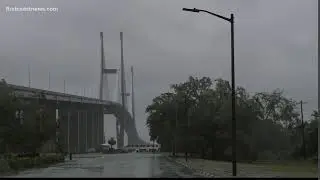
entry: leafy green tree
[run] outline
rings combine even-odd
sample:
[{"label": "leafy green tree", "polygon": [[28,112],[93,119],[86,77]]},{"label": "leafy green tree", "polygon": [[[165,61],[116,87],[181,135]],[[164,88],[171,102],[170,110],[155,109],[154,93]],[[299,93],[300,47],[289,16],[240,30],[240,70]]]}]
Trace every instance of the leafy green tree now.
[{"label": "leafy green tree", "polygon": [[[148,116],[146,124],[149,129],[150,138],[161,144],[162,150],[166,151],[191,152],[196,154],[200,154],[204,158],[208,158],[226,160],[231,159],[231,142],[232,138],[231,133],[232,122],[231,109],[231,87],[228,81],[221,79],[217,79],[213,81],[209,77],[198,78],[190,76],[186,82],[172,85],[170,91],[154,98],[152,102],[146,109]],[[283,91],[277,89],[270,93],[267,92],[257,93],[252,96],[242,87],[236,87],[236,94],[237,152],[239,160],[247,160],[252,161],[267,155],[273,154],[275,158],[287,158],[286,154],[290,154],[293,148],[297,146],[300,136],[298,132],[300,121],[296,106],[297,102],[285,97]]]}]

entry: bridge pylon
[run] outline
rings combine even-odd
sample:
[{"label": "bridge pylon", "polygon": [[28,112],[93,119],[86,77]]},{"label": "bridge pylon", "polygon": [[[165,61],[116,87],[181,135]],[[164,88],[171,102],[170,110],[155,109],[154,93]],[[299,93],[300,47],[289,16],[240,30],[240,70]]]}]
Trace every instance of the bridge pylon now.
[{"label": "bridge pylon", "polygon": [[[136,143],[144,143],[139,137],[135,126],[134,111],[132,115],[127,113],[128,111],[128,104],[127,97],[131,95],[126,90],[125,70],[124,66],[123,49],[123,32],[120,32],[121,50],[121,58],[120,69],[109,69],[105,67],[106,65],[103,42],[103,35],[102,31],[100,34],[101,44],[101,58],[100,91],[100,100],[111,100],[109,98],[108,79],[107,74],[117,74],[117,85],[116,89],[117,99],[116,101],[122,105],[122,109],[116,117],[116,126],[117,148],[124,148],[124,133],[126,132],[128,136],[128,144],[130,138],[130,141],[136,141]],[[133,77],[133,68],[132,71],[131,69]],[[129,137],[130,135],[135,137]]]}]

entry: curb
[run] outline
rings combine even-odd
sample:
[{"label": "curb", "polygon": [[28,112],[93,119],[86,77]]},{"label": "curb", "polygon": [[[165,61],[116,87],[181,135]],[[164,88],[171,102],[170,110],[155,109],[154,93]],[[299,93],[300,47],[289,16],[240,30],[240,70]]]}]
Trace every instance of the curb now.
[{"label": "curb", "polygon": [[198,173],[202,176],[207,177],[213,177],[215,176],[211,173],[206,172],[202,170],[197,169],[190,167],[192,166],[187,163],[184,163],[180,161],[178,161],[172,158],[167,156],[168,159],[172,160],[177,163],[192,170],[193,171],[197,172]]}]

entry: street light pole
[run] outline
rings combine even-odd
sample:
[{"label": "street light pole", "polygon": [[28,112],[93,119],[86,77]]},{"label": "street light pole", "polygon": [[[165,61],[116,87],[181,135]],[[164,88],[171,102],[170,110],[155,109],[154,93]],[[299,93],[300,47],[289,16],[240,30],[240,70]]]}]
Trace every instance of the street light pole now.
[{"label": "street light pole", "polygon": [[230,18],[225,17],[208,11],[194,8],[192,9],[187,8],[183,8],[182,11],[197,12],[195,13],[203,12],[207,13],[219,18],[227,21],[230,22],[231,26],[231,72],[232,100],[232,172],[233,176],[236,176],[237,172],[236,159],[236,120],[235,116],[236,112],[235,105],[236,101],[235,88],[235,74],[234,55],[234,16],[235,15],[231,14]]},{"label": "street light pole", "polygon": [[235,74],[234,49],[234,16],[232,13],[230,18],[231,28],[231,68],[232,92],[232,162],[233,176],[236,176],[237,172],[236,157],[236,118],[235,119],[236,110],[235,105],[236,101],[235,88]]},{"label": "street light pole", "polygon": [[175,156],[176,154],[177,141],[178,121],[178,109],[179,107],[178,102],[179,104],[178,99],[175,99],[175,124],[174,133],[172,147],[172,155]]}]

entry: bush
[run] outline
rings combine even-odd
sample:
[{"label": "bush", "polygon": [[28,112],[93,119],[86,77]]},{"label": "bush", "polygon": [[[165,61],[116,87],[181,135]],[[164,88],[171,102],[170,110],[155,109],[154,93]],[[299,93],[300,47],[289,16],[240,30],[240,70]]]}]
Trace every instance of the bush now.
[{"label": "bush", "polygon": [[0,173],[6,173],[10,171],[11,170],[9,166],[8,161],[6,159],[2,159],[1,157],[0,162]]},{"label": "bush", "polygon": [[318,162],[318,155],[316,155],[311,158],[311,159],[314,164],[317,164]]},{"label": "bush", "polygon": [[277,154],[271,151],[264,151],[259,153],[258,154],[258,160],[263,161],[273,161],[278,160],[278,158]]},{"label": "bush", "polygon": [[65,161],[64,160],[64,156],[60,155],[45,155],[43,156],[39,156],[31,158],[29,157],[25,157],[19,158],[17,157],[9,159],[8,160],[9,167],[14,170],[27,169],[37,167],[43,167],[48,166],[48,165],[57,163]]},{"label": "bush", "polygon": [[17,155],[18,158],[22,158],[26,157],[31,158],[38,157],[41,155],[38,153],[33,152],[35,153],[21,153]]}]

